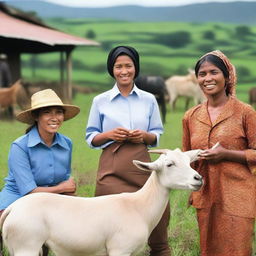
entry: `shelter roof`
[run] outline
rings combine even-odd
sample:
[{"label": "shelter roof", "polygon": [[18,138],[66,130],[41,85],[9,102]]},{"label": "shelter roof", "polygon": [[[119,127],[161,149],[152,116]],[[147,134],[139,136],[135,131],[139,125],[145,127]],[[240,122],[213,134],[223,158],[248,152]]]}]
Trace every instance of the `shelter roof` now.
[{"label": "shelter roof", "polygon": [[0,33],[1,47],[0,51],[6,52],[6,46],[8,49],[12,45],[18,47],[20,46],[20,49],[15,49],[21,52],[44,52],[61,50],[62,48],[78,46],[78,45],[91,46],[97,46],[100,44],[98,42],[80,37],[68,34],[49,27],[37,20],[32,18],[27,17],[23,15],[11,12],[12,9],[0,3]]}]

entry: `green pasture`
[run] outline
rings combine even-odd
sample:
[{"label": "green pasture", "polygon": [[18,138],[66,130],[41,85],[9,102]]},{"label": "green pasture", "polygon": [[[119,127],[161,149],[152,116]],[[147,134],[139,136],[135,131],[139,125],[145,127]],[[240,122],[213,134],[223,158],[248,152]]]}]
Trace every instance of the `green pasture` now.
[{"label": "green pasture", "polygon": [[[98,160],[101,151],[89,148],[85,140],[85,129],[89,111],[92,100],[96,94],[91,94],[87,95],[81,94],[77,94],[73,103],[81,107],[81,112],[77,117],[64,123],[60,132],[70,137],[73,141],[73,152],[72,167],[73,173],[78,185],[78,196],[93,196],[95,184],[95,179]],[[195,210],[191,207],[187,207],[189,191],[170,191],[171,213],[171,218],[169,228],[169,241],[172,251],[172,256],[199,256],[199,251],[198,229],[196,222]],[[8,169],[7,165],[9,148],[12,141],[23,134],[27,125],[14,121],[5,121],[1,120],[0,131],[0,143],[1,147],[0,154],[0,190],[4,183],[4,178],[7,174]],[[171,112],[168,104],[167,122],[164,126],[165,131],[162,136],[159,148],[165,148],[174,149],[181,146],[182,127],[181,122],[184,111],[185,102],[181,98],[177,103],[177,110]],[[249,84],[238,86],[238,97],[247,102],[247,90],[252,86]],[[153,160],[158,156],[152,155]],[[140,255],[144,256],[145,252]]]}]

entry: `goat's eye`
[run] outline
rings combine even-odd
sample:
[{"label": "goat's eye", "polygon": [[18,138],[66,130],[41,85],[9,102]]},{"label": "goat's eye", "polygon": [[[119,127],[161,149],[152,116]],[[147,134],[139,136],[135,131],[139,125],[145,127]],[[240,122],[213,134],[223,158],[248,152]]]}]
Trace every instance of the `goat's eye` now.
[{"label": "goat's eye", "polygon": [[174,163],[171,163],[167,164],[167,167],[171,167],[173,164]]}]

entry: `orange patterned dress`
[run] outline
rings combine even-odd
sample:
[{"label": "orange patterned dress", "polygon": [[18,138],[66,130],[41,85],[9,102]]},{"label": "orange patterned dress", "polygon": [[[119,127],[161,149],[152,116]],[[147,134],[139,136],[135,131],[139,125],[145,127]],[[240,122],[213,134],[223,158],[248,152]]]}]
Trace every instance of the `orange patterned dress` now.
[{"label": "orange patterned dress", "polygon": [[194,164],[194,168],[204,177],[204,185],[201,190],[191,193],[190,202],[197,210],[197,214],[200,233],[201,256],[250,256],[253,236],[254,219],[256,214],[256,113],[251,106],[244,103],[233,97],[230,97],[223,110],[214,123],[211,123],[207,108],[207,102],[197,106],[187,111],[184,116],[183,121],[183,151],[194,149],[206,149],[210,148],[218,142],[225,148],[232,150],[244,150],[246,158],[247,164],[242,164],[237,162],[225,161],[213,164],[204,160],[198,161]]}]

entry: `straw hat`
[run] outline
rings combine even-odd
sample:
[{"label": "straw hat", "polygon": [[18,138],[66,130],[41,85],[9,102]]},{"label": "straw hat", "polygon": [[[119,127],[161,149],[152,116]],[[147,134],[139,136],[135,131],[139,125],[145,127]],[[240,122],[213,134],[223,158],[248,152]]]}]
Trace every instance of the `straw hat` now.
[{"label": "straw hat", "polygon": [[31,96],[31,108],[27,110],[20,112],[16,117],[17,120],[21,122],[29,124],[33,124],[35,120],[32,114],[32,111],[38,109],[46,107],[55,106],[60,106],[65,110],[64,115],[64,121],[68,120],[72,118],[77,115],[80,111],[80,107],[72,105],[64,104],[54,91],[51,89],[44,89],[46,90],[39,91],[35,93]]}]

